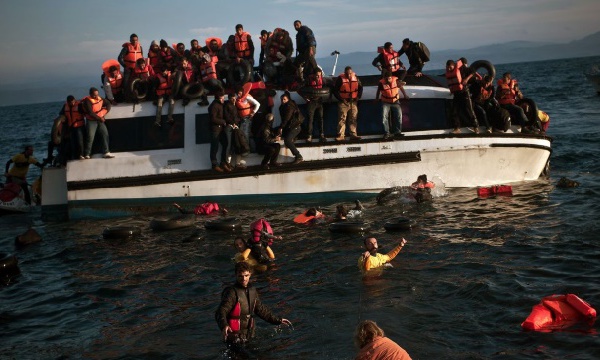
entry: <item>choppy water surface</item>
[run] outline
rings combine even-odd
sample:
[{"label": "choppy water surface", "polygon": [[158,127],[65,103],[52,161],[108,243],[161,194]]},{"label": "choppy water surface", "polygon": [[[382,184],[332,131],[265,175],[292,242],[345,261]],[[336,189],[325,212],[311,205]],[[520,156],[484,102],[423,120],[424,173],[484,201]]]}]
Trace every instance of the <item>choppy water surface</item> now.
[{"label": "choppy water surface", "polygon": [[[416,204],[397,199],[378,207],[373,199],[363,202],[369,207],[364,216],[385,253],[403,235],[409,243],[383,275],[363,280],[355,264],[362,248],[359,236],[330,234],[325,225],[309,227],[295,225],[290,219],[314,203],[256,204],[224,204],[246,224],[263,215],[285,239],[273,245],[277,256],[276,267],[254,279],[264,301],[294,323],[294,329],[273,327],[259,320],[258,345],[261,359],[352,359],[355,353],[352,343],[352,331],[360,319],[374,319],[416,359],[599,359],[598,325],[580,332],[524,333],[519,326],[536,303],[547,294],[576,293],[600,310],[599,221],[600,100],[581,72],[599,61],[600,57],[497,66],[498,72],[511,71],[527,97],[534,98],[552,117],[549,134],[554,136],[551,176],[535,182],[513,185],[514,196],[478,199],[475,189],[453,189],[432,203]],[[94,219],[45,224],[38,214],[0,216],[0,252],[17,254],[22,273],[13,284],[0,288],[0,358],[15,359],[91,358],[96,359],[166,358],[223,359],[223,345],[213,316],[223,287],[233,281],[231,234],[205,231],[201,219],[195,228],[159,234],[148,229],[148,223],[156,213],[174,210],[155,208],[151,212],[114,219]],[[0,123],[6,131],[0,133],[0,150],[7,160],[24,142],[36,145],[36,156],[41,160],[51,118],[60,110],[60,103],[0,108]],[[101,230],[119,223],[143,227],[143,236],[129,241],[105,241]],[[403,215],[416,220],[419,226],[407,233],[387,233],[382,229],[387,218]],[[13,245],[14,237],[24,231],[32,224],[43,237],[43,242],[18,251]],[[553,186],[562,175],[582,183],[578,189],[558,189]],[[331,215],[337,202],[318,203]]]}]

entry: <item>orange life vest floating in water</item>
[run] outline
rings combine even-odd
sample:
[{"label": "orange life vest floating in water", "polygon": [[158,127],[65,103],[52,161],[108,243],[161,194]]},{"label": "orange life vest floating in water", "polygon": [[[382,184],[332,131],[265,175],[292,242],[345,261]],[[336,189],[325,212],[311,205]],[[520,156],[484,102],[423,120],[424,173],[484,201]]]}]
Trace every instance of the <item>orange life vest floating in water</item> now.
[{"label": "orange life vest floating in water", "polygon": [[540,303],[534,306],[531,313],[521,325],[523,329],[537,331],[549,331],[561,329],[571,326],[580,321],[589,320],[590,324],[594,322],[596,317],[596,310],[583,300],[574,294],[569,294],[565,295],[553,295],[543,298]]},{"label": "orange life vest floating in water", "polygon": [[512,186],[508,185],[493,185],[495,186],[487,187],[482,187],[477,189],[477,193],[479,197],[485,197],[499,194],[502,195],[512,195]]}]

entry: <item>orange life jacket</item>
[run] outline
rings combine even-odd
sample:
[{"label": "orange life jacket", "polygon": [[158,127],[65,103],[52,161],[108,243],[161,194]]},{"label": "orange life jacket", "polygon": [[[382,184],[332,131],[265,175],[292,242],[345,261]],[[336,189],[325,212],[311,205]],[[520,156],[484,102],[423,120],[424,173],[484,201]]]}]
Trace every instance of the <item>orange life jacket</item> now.
[{"label": "orange life jacket", "polygon": [[234,46],[236,54],[237,57],[242,58],[246,58],[251,56],[251,51],[249,45],[248,40],[250,36],[247,32],[243,32],[241,35],[235,34],[234,37]]},{"label": "orange life jacket", "polygon": [[168,69],[172,70],[172,68],[175,64],[175,60],[173,56],[173,53],[169,48],[166,52],[162,50],[159,52],[161,61],[162,61],[163,65],[167,67]]},{"label": "orange life jacket", "polygon": [[215,62],[210,61],[212,62],[202,62],[199,66],[201,80],[203,83],[211,79],[217,79],[216,66]]},{"label": "orange life jacket", "polygon": [[142,58],[143,58],[142,50],[140,45],[139,42],[135,48],[131,43],[126,43],[122,46],[127,48],[128,52],[124,57],[123,59],[127,68],[129,68],[133,69],[135,66],[137,59]]},{"label": "orange life jacket", "polygon": [[313,88],[318,89],[322,88],[323,84],[323,79],[322,77],[318,77],[314,74],[310,74],[312,75],[309,75],[309,86],[311,86]]},{"label": "orange life jacket", "polygon": [[159,84],[156,90],[156,96],[170,95],[172,91],[173,79],[171,72],[168,72],[166,79],[162,74],[158,74],[157,76],[159,80]]},{"label": "orange life jacket", "polygon": [[339,89],[340,97],[345,100],[351,100],[358,99],[358,80],[355,73],[351,75],[353,76],[349,79],[344,72],[338,77],[342,80],[342,84]]},{"label": "orange life jacket", "polygon": [[[108,113],[107,109],[103,106],[103,100],[100,96],[97,100],[91,97],[92,96],[88,96],[84,99],[89,99],[92,105],[92,111],[99,117],[103,117]],[[94,120],[89,118],[88,118],[88,120]]]},{"label": "orange life jacket", "polygon": [[400,69],[400,64],[398,52],[394,51],[390,52],[384,50],[383,55],[385,68],[392,72],[394,72]]},{"label": "orange life jacket", "polygon": [[218,61],[218,49],[217,51],[213,51],[210,47],[210,42],[214,40],[216,41],[219,49],[222,47],[222,41],[221,39],[216,37],[211,37],[213,38],[207,38],[205,42],[208,50],[208,54],[211,56],[212,62],[216,64]]},{"label": "orange life jacket", "polygon": [[122,88],[123,77],[120,71],[119,70],[116,77],[113,77],[109,72],[105,73],[106,78],[108,81],[110,85],[113,94],[117,94],[121,92]]},{"label": "orange life jacket", "polygon": [[137,66],[135,67],[133,72],[135,78],[139,78],[145,80],[146,80],[155,74],[152,66],[148,64],[146,64],[146,66],[143,70],[141,67]]},{"label": "orange life jacket", "polygon": [[462,91],[464,87],[462,83],[462,76],[460,70],[461,65],[462,67],[462,61],[459,60],[456,64],[454,70],[445,72],[445,76],[447,80],[449,89],[450,89],[451,93]]},{"label": "orange life jacket", "polygon": [[247,100],[247,96],[245,96],[241,98],[238,98],[235,102],[236,107],[238,111],[238,114],[240,118],[244,118],[251,115],[253,111],[253,107],[251,103]]},{"label": "orange life jacket", "polygon": [[517,80],[512,79],[507,83],[502,79],[498,79],[498,95],[499,97],[498,102],[501,104],[515,104],[517,94],[516,90]]},{"label": "orange life jacket", "polygon": [[148,53],[149,65],[150,65],[154,68],[158,68],[159,62],[159,56],[158,52],[149,51]]},{"label": "orange life jacket", "polygon": [[64,110],[64,114],[67,119],[68,126],[72,128],[76,128],[81,127],[85,125],[84,116],[79,110],[80,101],[76,100],[72,108],[68,102],[65,103]]},{"label": "orange life jacket", "polygon": [[399,99],[399,88],[397,84],[398,77],[392,76],[392,80],[391,84],[387,83],[386,79],[381,79],[380,82],[382,86],[381,95],[381,101],[388,103],[396,103]]}]

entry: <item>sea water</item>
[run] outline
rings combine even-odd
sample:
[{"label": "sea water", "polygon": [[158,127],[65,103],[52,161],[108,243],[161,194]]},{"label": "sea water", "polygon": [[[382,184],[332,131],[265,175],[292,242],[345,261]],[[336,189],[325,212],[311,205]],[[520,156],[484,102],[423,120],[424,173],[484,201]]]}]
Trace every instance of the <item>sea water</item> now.
[{"label": "sea water", "polygon": [[[523,332],[520,324],[544,295],[575,293],[600,311],[600,220],[600,99],[582,72],[600,62],[600,57],[589,58],[497,65],[498,75],[509,70],[519,82],[523,92],[552,117],[548,134],[554,138],[550,177],[513,185],[513,195],[478,199],[475,189],[448,189],[431,203],[396,201],[377,206],[374,198],[364,200],[363,219],[369,223],[383,253],[390,250],[403,236],[409,243],[380,277],[362,278],[356,264],[363,247],[360,235],[332,235],[324,224],[311,227],[295,225],[290,219],[309,207],[319,205],[331,216],[340,201],[328,200],[322,203],[292,202],[264,206],[260,204],[223,204],[245,224],[265,216],[284,239],[273,244],[277,266],[252,278],[264,301],[277,314],[291,320],[295,328],[275,327],[258,319],[257,353],[260,359],[352,359],[356,352],[351,341],[357,322],[372,318],[415,359],[600,359],[598,324],[573,331],[547,333]],[[163,233],[149,231],[148,224],[154,215],[175,209],[157,208],[133,216],[60,222],[43,222],[39,213],[0,216],[0,252],[18,256],[22,273],[11,285],[0,287],[0,359],[223,359],[224,346],[214,316],[223,287],[233,282],[233,238],[231,234],[205,231],[201,218],[196,227]],[[51,125],[62,103],[0,107],[0,151],[6,161],[26,144],[33,144],[36,158],[43,159]],[[130,241],[105,241],[101,235],[104,228],[117,225],[140,226],[143,235]],[[410,217],[418,226],[405,233],[386,233],[382,228],[387,219],[400,216]],[[42,242],[24,249],[14,248],[14,237],[32,226],[44,237]],[[579,188],[563,189],[554,187],[561,176],[581,182]],[[30,169],[31,179],[39,174],[37,168]]]}]

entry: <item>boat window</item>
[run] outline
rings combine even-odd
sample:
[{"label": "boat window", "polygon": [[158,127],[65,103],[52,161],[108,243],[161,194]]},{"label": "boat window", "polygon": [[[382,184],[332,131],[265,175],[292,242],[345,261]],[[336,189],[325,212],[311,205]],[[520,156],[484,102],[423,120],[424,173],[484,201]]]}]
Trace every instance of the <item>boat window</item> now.
[{"label": "boat window", "polygon": [[[163,126],[159,128],[154,124],[155,116],[136,117],[117,119],[110,119],[105,123],[109,132],[110,150],[113,152],[138,151],[167,149],[184,148],[184,114],[175,114],[173,117],[175,121],[175,125],[169,125],[165,116],[163,116]],[[94,149],[100,150],[98,142],[100,137],[96,136],[94,144]]]}]

